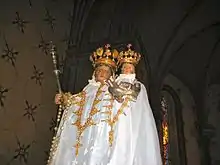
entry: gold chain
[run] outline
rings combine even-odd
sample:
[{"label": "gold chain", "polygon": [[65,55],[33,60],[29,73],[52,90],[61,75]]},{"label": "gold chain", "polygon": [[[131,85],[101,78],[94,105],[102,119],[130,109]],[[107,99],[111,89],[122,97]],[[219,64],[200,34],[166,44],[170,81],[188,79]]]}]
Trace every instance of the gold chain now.
[{"label": "gold chain", "polygon": [[119,108],[117,112],[113,117],[112,119],[111,115],[112,117],[112,109],[114,100],[111,100],[111,103],[108,108],[110,109],[107,111],[108,117],[106,120],[103,120],[108,123],[110,127],[109,136],[109,142],[110,146],[112,146],[114,139],[114,127],[117,122],[118,122],[119,118],[120,115],[123,114],[124,110],[124,108],[128,106],[128,103],[130,99],[129,97],[126,97],[120,108]]},{"label": "gold chain", "polygon": [[[79,105],[78,104],[77,100],[76,102],[76,97],[78,97],[82,98],[83,101],[84,99],[86,94],[83,90],[83,92],[78,93],[80,94],[72,95],[72,96],[68,98],[68,104],[64,106],[65,105],[61,106],[66,108],[66,109],[63,114],[63,118],[62,125],[59,126],[60,132],[60,134],[61,134],[63,127],[63,125],[67,117],[68,110],[67,108],[71,106],[73,104]],[[49,159],[48,157],[47,165],[51,164],[52,159],[57,149],[59,141],[60,141],[60,136],[61,135],[56,134],[53,138],[52,143],[50,150]]]},{"label": "gold chain", "polygon": [[101,90],[104,85],[103,83],[99,88],[96,94],[95,99],[93,102],[91,110],[87,119],[86,120],[86,121],[83,125],[81,122],[83,111],[84,100],[83,99],[80,105],[82,106],[75,112],[74,113],[77,117],[76,121],[73,123],[71,124],[77,127],[77,133],[76,140],[76,144],[74,145],[75,149],[75,155],[78,156],[79,150],[80,147],[82,146],[81,141],[82,134],[85,130],[87,128],[90,126],[96,125],[96,123],[92,120],[93,116],[99,112],[101,112],[95,106],[102,100],[98,99],[99,95],[104,91]]},{"label": "gold chain", "polygon": [[[81,96],[81,100],[78,102],[73,102],[73,98],[69,99],[68,98],[68,103],[66,107],[68,107],[73,103],[79,106],[79,109],[73,112],[77,117],[76,121],[73,123],[71,124],[77,127],[77,129],[76,144],[74,145],[76,152],[75,150],[75,155],[78,156],[80,146],[81,147],[82,146],[81,141],[82,134],[85,130],[87,128],[90,126],[96,125],[97,124],[93,121],[92,117],[101,111],[99,110],[95,107],[101,100],[99,99],[98,98],[103,91],[101,90],[104,85],[103,83],[98,89],[97,93],[96,94],[95,99],[93,102],[91,110],[87,119],[85,123],[81,123],[82,116],[85,103],[86,95],[85,91],[81,92],[78,96],[80,95]],[[112,110],[114,99],[112,98],[110,103],[112,103],[109,105],[105,107],[109,108],[107,112],[103,112],[106,113],[108,116],[109,117],[105,120],[104,121],[108,123],[111,129],[110,128],[109,135],[109,140],[110,146],[112,146],[114,139],[114,127],[117,122],[118,122],[119,118],[120,115],[123,114],[124,110],[124,108],[128,106],[128,103],[130,99],[128,96],[124,101],[121,106],[118,110],[116,114],[115,114],[112,119]],[[54,136],[52,143],[52,147],[51,149],[52,155],[50,156],[54,155],[54,153],[57,147],[59,140],[59,138],[55,138]],[[48,161],[48,165],[50,161],[51,163],[51,156]]]}]

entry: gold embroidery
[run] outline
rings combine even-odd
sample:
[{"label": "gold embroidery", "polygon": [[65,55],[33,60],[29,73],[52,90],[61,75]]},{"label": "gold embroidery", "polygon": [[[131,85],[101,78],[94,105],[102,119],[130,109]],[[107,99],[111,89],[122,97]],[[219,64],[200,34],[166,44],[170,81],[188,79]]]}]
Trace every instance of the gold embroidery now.
[{"label": "gold embroidery", "polygon": [[86,91],[83,91],[77,94],[72,95],[70,92],[64,93],[61,101],[62,103],[62,107],[63,105],[64,109],[70,107],[70,106],[75,104],[76,105],[80,106],[79,104],[80,102],[75,98],[79,97],[81,98],[83,94],[84,96],[85,92]]},{"label": "gold embroidery", "polygon": [[[53,138],[52,143],[50,150],[49,158],[48,159],[47,164],[49,165],[53,162],[51,162],[54,155],[57,149],[60,139],[60,134],[62,133],[64,122],[65,122],[67,117],[68,109],[65,109],[63,116],[62,122],[59,127],[60,129],[57,133]],[[73,104],[79,105],[79,103],[78,103],[79,101],[77,103],[76,97],[82,98],[82,100],[85,96],[85,92],[83,91],[84,92],[80,92],[80,93],[75,95],[71,95],[71,97],[69,97],[69,101],[68,105],[67,103],[65,107],[69,107]],[[69,93],[68,95],[70,96]]]},{"label": "gold embroidery", "polygon": [[96,123],[92,120],[93,116],[99,112],[101,112],[95,107],[101,100],[97,98],[105,91],[103,91],[101,90],[104,85],[101,85],[98,90],[96,94],[95,99],[93,102],[92,107],[89,114],[88,118],[87,118],[85,123],[83,125],[81,122],[83,110],[84,107],[82,105],[84,105],[85,100],[86,99],[82,100],[80,109],[76,112],[73,113],[77,115],[77,118],[75,122],[71,124],[77,127],[77,133],[76,140],[76,144],[74,145],[75,149],[75,155],[78,156],[79,150],[79,149],[82,145],[81,142],[81,138],[82,134],[85,130],[87,128],[90,126],[96,125]]},{"label": "gold embroidery", "polygon": [[119,118],[120,115],[124,113],[124,108],[128,106],[128,101],[129,103],[130,99],[129,97],[126,97],[120,108],[119,108],[117,112],[113,117],[112,119],[112,109],[114,100],[110,102],[112,103],[107,107],[108,109],[108,111],[106,111],[106,114],[108,114],[108,118],[105,120],[104,121],[108,123],[110,127],[109,136],[109,142],[110,146],[112,146],[114,139],[114,127],[117,122],[118,122]]},{"label": "gold embroidery", "polygon": [[[83,125],[81,122],[83,112],[85,103],[86,95],[85,91],[82,92],[76,95],[72,95],[68,100],[68,104],[66,104],[66,108],[72,105],[73,104],[79,106],[79,109],[73,112],[77,117],[76,121],[71,125],[73,125],[77,127],[77,129],[76,144],[74,145],[75,149],[75,155],[78,156],[80,146],[81,147],[82,147],[81,140],[82,134],[85,130],[85,129],[89,127],[98,124],[93,121],[93,116],[101,111],[94,107],[103,100],[98,98],[104,91],[101,90],[104,85],[101,85],[98,90],[94,99],[91,110],[87,119],[85,123]],[[109,140],[110,146],[112,146],[114,139],[114,127],[117,122],[118,122],[119,118],[119,116],[124,113],[123,112],[124,108],[128,105],[130,98],[127,97],[124,101],[121,106],[118,110],[116,114],[112,118],[112,109],[114,101],[114,99],[113,98],[107,99],[110,101],[110,105],[103,106],[109,109],[105,112],[100,112],[108,115],[108,118],[103,121],[107,122],[111,129],[110,128],[109,135]],[[49,165],[50,163],[52,159],[51,159],[54,155],[58,145],[60,138],[60,136],[58,136],[53,138],[50,155],[48,162]],[[77,97],[81,97],[80,101],[75,99]],[[66,112],[64,116],[64,119],[63,124],[66,119]],[[62,129],[61,127],[61,131],[62,133]]]}]

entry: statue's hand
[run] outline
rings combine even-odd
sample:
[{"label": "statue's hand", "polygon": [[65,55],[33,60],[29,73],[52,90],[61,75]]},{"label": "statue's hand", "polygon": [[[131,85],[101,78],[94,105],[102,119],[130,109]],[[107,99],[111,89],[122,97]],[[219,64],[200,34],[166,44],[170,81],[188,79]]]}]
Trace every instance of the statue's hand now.
[{"label": "statue's hand", "polygon": [[55,95],[55,104],[60,105],[61,104],[65,106],[66,105],[67,105],[68,100],[72,98],[72,96],[75,96],[73,95],[72,94],[68,92],[69,93],[60,93]]},{"label": "statue's hand", "polygon": [[114,87],[116,85],[115,80],[113,77],[111,77],[107,80],[106,81],[107,85],[110,87]]},{"label": "statue's hand", "polygon": [[115,99],[119,102],[123,102],[123,97],[122,99],[123,93],[123,89],[119,86],[115,80],[116,79],[110,78],[107,82],[107,83],[109,86],[109,88],[108,89],[111,94],[114,98]]},{"label": "statue's hand", "polygon": [[130,89],[131,93],[130,95],[131,95],[133,101],[136,101],[139,93],[140,93],[141,87],[140,83],[136,83],[130,87],[132,88]]},{"label": "statue's hand", "polygon": [[59,94],[61,93],[55,95],[55,104],[59,105],[60,104],[61,104],[63,96],[63,94]]},{"label": "statue's hand", "polygon": [[[117,87],[118,88],[119,88],[118,84],[115,82],[115,78],[114,80],[112,77],[106,81],[109,87],[109,91],[112,95]],[[112,94],[112,92],[113,92],[113,93]]]}]

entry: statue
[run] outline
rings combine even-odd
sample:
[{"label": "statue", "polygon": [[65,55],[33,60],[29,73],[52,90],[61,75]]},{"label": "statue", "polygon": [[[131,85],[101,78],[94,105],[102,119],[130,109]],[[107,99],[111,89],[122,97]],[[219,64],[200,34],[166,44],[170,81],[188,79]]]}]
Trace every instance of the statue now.
[{"label": "statue", "polygon": [[73,95],[69,93],[59,94],[56,95],[55,100],[56,104],[60,104],[62,103],[65,108],[60,124],[55,137],[53,139],[50,155],[48,162],[49,165],[71,165],[75,164],[86,165],[107,164],[108,159],[107,158],[109,147],[108,134],[109,136],[108,125],[105,121],[106,116],[106,112],[111,109],[111,105],[112,99],[111,95],[108,91],[108,86],[106,82],[112,75],[113,77],[116,67],[116,62],[118,54],[117,50],[111,50],[110,45],[105,45],[107,46],[99,48],[90,56],[90,60],[91,60],[95,69],[91,80],[89,80],[89,84],[79,93]]},{"label": "statue", "polygon": [[[117,50],[112,50],[108,44],[104,47],[99,48],[89,57],[95,69],[92,78],[87,86],[80,93],[72,95],[71,93],[57,94],[55,98],[56,104],[63,104],[65,108],[57,133],[53,140],[48,165],[143,165],[147,164],[154,165],[162,165],[161,160],[159,142],[155,123],[151,109],[149,104],[146,90],[143,84],[136,80],[135,75],[135,67],[138,63],[141,55],[131,50],[129,46],[127,51],[118,52]],[[117,67],[121,67],[122,73],[115,79],[114,75]]]},{"label": "statue", "polygon": [[113,106],[115,108],[119,107],[129,98],[129,104],[124,110],[125,115],[120,117],[115,133],[115,145],[111,152],[110,165],[162,165],[162,160],[161,158],[159,140],[156,125],[148,99],[147,91],[144,85],[136,79],[135,71],[135,67],[139,62],[141,55],[131,49],[131,45],[129,44],[126,51],[120,52],[118,58],[118,68],[121,68],[121,73],[115,80],[111,79],[108,81],[109,85],[109,92],[114,96],[115,100]]}]

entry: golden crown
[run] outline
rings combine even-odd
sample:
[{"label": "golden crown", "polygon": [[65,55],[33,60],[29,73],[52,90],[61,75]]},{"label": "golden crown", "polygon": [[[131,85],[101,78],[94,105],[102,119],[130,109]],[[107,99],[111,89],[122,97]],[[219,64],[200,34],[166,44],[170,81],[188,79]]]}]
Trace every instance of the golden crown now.
[{"label": "golden crown", "polygon": [[111,50],[110,45],[111,44],[108,44],[103,47],[101,47],[97,49],[96,50],[90,57],[90,59],[92,62],[94,67],[98,66],[96,65],[100,65],[102,64],[107,65],[114,69],[116,69],[117,65],[118,51],[115,49]]},{"label": "golden crown", "polygon": [[141,54],[138,53],[131,49],[131,46],[133,45],[129,44],[128,43],[127,48],[129,50],[123,51],[122,50],[119,54],[118,59],[118,67],[119,67],[124,63],[130,63],[134,65],[137,65],[139,62],[141,58]]}]

